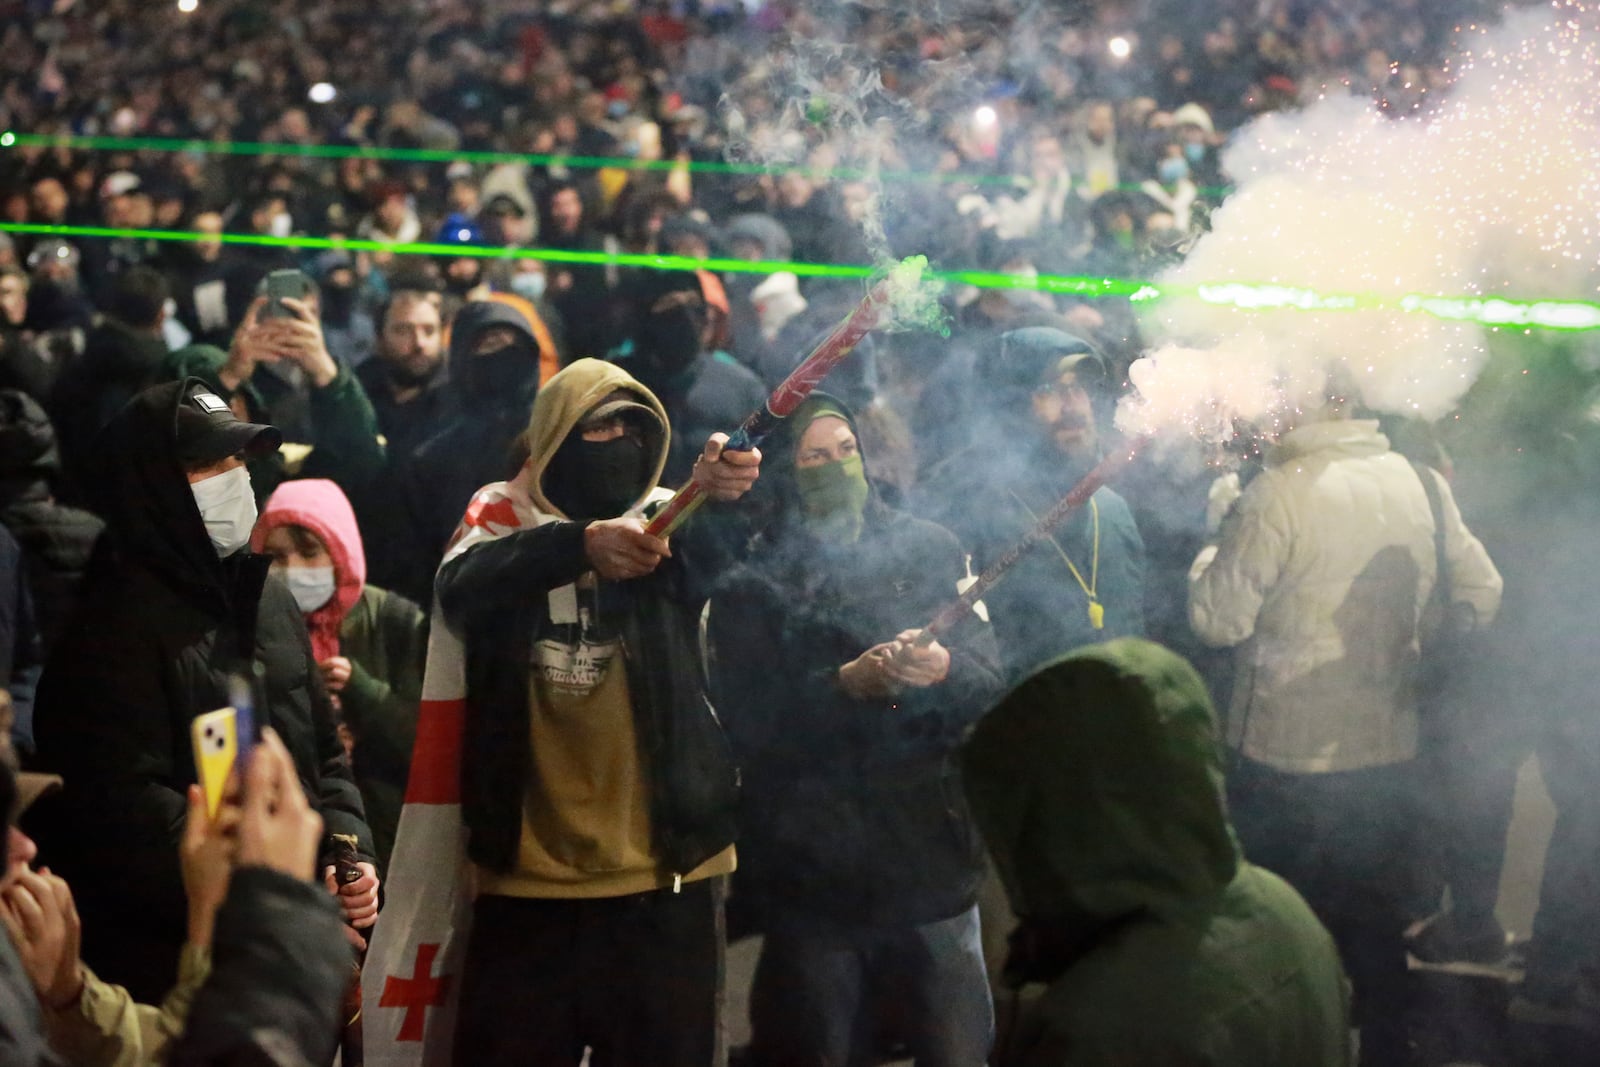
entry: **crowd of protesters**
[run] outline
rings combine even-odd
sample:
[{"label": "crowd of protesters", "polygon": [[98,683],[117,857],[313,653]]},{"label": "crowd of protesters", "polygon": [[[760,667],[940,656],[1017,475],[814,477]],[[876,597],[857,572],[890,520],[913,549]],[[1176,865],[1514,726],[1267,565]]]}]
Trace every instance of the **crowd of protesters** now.
[{"label": "crowd of protesters", "polygon": [[[1586,700],[1600,456],[1584,342],[1505,344],[1447,428],[1376,419],[1335,376],[1326,398],[1225,450],[1195,444],[1143,462],[1040,543],[964,620],[937,636],[924,625],[1120,442],[1110,416],[1143,343],[1129,302],[955,286],[941,298],[950,329],[870,337],[757,453],[725,450],[726,438],[864,291],[784,264],[867,264],[918,252],[947,267],[1140,278],[1181,259],[1228,193],[1222,148],[1254,116],[1343,92],[1408,115],[1448,90],[1451,37],[1486,12],[1475,0],[919,4],[209,0],[177,7],[122,0],[0,0],[0,130],[57,138],[0,143],[0,223],[0,283],[0,671],[11,707],[0,774],[10,837],[0,888],[0,1060],[24,1063],[329,1063],[353,960],[382,929],[416,848],[416,756],[448,739],[474,899],[459,934],[453,1033],[427,1039],[462,1063],[716,1064],[723,1057],[722,952],[728,937],[764,937],[750,998],[751,1065],[866,1063],[904,1053],[920,1064],[1426,1065],[1407,965],[1466,963],[1523,978],[1510,1017],[1557,1033],[1599,1030],[1600,713]],[[1517,768],[1535,750],[1558,814],[1534,927],[1516,949],[1494,913]],[[196,791],[189,722],[238,698],[241,677],[268,732],[214,816]],[[691,480],[712,500],[669,540],[645,532],[643,518]],[[747,260],[751,271],[628,267],[605,252]],[[385,994],[366,1037],[412,1031]],[[877,165],[900,174],[879,186],[858,168],[869,128]],[[245,152],[136,139],[278,144]],[[449,739],[418,716],[459,709]],[[778,160],[766,174],[718,163]],[[1023,1008],[996,1017],[997,988]]]}]

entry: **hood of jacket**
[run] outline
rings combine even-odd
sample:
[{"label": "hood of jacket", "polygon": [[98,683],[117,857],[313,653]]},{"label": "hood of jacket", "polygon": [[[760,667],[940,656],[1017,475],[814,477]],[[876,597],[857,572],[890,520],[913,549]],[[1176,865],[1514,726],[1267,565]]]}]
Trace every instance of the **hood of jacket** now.
[{"label": "hood of jacket", "polygon": [[177,410],[187,388],[204,384],[195,378],[152,385],[134,396],[95,437],[86,460],[84,489],[90,508],[105,520],[112,544],[122,554],[211,605],[227,606],[229,585],[228,572],[212,544],[177,453]]},{"label": "hood of jacket", "polygon": [[[302,526],[315,534],[326,546],[335,571],[336,589],[331,601],[306,617],[315,645],[324,647],[329,640],[336,651],[339,627],[360,598],[365,585],[367,567],[359,528],[349,500],[336,483],[326,479],[301,479],[282,483],[269,498],[251,535],[251,551],[262,553],[268,533],[282,525]],[[318,660],[328,658],[316,649]]]},{"label": "hood of jacket", "polygon": [[546,496],[543,483],[544,474],[555,452],[588,413],[613,392],[624,390],[653,412],[660,421],[661,432],[648,486],[634,506],[641,504],[654,488],[665,466],[670,435],[669,419],[663,406],[654,394],[618,365],[592,358],[583,358],[572,363],[551,378],[538,394],[525,435],[530,457],[516,480],[542,513],[568,518]]},{"label": "hood of jacket", "polygon": [[59,473],[61,462],[54,427],[46,412],[36,400],[19,389],[0,390],[0,507],[18,502],[46,499],[50,494],[50,480]]},{"label": "hood of jacket", "polygon": [[[870,488],[872,484],[870,460],[852,409],[836,396],[818,390],[811,393],[760,445],[763,458],[761,477],[746,498],[743,505],[749,513],[759,517],[757,528],[767,529],[775,536],[784,540],[803,529],[800,492],[795,470],[795,454],[804,432],[817,417],[835,415],[845,420],[856,437],[858,453]],[[879,505],[874,491],[868,499],[868,512],[872,513]]]},{"label": "hood of jacket", "polygon": [[1242,859],[1226,814],[1220,744],[1214,712],[1202,680],[1183,658],[1148,641],[1127,638],[1080,649],[1041,667],[980,720],[961,755],[968,796],[1014,910],[1022,920],[1051,923],[1085,939],[1108,925],[1137,916],[1176,917],[1214,898],[1234,879]]},{"label": "hood of jacket", "polygon": [[526,316],[508,303],[500,300],[469,301],[457,314],[451,325],[448,346],[448,357],[451,368],[451,379],[458,392],[473,393],[474,347],[483,333],[492,327],[507,327],[519,334],[528,357],[526,387],[517,391],[517,395],[499,398],[518,409],[519,415],[527,410],[525,392],[538,387],[540,345]]},{"label": "hood of jacket", "polygon": [[1309,423],[1296,427],[1282,436],[1268,452],[1266,459],[1268,466],[1282,466],[1318,452],[1330,452],[1347,457],[1361,457],[1385,454],[1391,450],[1390,441],[1381,431],[1377,420],[1353,419],[1335,419]]}]

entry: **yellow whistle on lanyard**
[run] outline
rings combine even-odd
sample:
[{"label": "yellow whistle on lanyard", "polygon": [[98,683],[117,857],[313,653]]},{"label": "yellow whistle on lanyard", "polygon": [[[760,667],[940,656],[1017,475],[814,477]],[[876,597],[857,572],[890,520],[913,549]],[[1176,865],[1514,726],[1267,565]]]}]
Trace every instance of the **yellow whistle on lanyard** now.
[{"label": "yellow whistle on lanyard", "polygon": [[1104,629],[1105,610],[1102,604],[1095,600],[1090,600],[1088,606],[1088,616],[1091,627],[1095,630],[1100,630]]}]

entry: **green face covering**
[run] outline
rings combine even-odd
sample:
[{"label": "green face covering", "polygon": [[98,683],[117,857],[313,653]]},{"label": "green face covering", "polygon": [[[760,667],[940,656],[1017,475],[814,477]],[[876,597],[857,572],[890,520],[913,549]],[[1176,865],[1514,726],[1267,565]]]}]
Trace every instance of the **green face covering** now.
[{"label": "green face covering", "polygon": [[860,455],[850,455],[841,460],[812,467],[796,468],[795,474],[802,503],[808,523],[816,534],[826,540],[855,541],[860,535],[863,515],[869,492]]}]

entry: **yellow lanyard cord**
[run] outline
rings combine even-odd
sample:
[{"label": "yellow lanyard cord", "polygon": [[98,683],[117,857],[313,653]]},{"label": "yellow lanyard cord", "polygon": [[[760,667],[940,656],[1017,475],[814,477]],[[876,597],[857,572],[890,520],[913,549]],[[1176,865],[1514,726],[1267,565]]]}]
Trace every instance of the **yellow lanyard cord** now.
[{"label": "yellow lanyard cord", "polygon": [[[1090,579],[1087,583],[1079,570],[1064,551],[1053,534],[1047,535],[1054,548],[1086,596],[1089,602],[1089,616],[1092,627],[1097,630],[1103,628],[1104,610],[1097,597],[1098,569],[1100,550],[1100,523],[1097,503],[1091,495],[1089,504],[1092,520],[1092,553]],[[1037,517],[1016,492],[1010,494],[1035,523],[1039,521]]]}]

